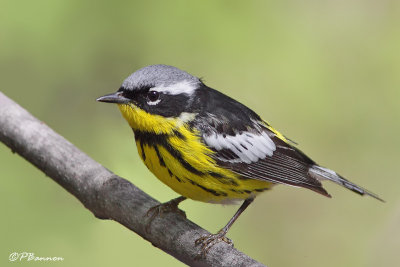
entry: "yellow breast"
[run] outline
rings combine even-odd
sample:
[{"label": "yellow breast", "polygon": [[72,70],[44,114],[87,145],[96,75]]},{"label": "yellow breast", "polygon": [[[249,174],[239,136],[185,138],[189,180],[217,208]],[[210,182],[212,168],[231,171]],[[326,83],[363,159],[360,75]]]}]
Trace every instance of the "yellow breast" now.
[{"label": "yellow breast", "polygon": [[238,175],[227,169],[220,167],[213,158],[213,151],[206,146],[202,141],[199,133],[194,130],[189,128],[188,125],[177,118],[165,118],[161,116],[150,114],[133,106],[120,105],[120,110],[135,132],[136,143],[140,157],[151,172],[159,179],[179,194],[192,199],[207,202],[221,203],[222,202],[228,203],[234,200],[241,199],[245,199],[252,195],[255,195],[271,187],[271,183],[263,181],[250,179],[243,179]]}]

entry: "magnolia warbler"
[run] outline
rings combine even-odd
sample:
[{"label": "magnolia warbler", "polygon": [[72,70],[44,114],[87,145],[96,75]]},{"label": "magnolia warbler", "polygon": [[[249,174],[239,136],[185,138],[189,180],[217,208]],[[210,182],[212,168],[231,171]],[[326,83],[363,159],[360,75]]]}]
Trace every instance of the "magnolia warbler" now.
[{"label": "magnolia warbler", "polygon": [[123,116],[133,130],[139,155],[149,170],[160,180],[182,196],[160,205],[155,208],[163,207],[172,210],[178,210],[177,205],[187,198],[205,202],[227,204],[245,200],[229,222],[217,234],[204,236],[197,240],[195,244],[201,244],[204,255],[215,244],[220,241],[231,242],[225,235],[234,222],[258,194],[269,189],[276,184],[283,184],[310,189],[327,197],[331,197],[321,184],[321,180],[330,180],[361,195],[368,195],[382,201],[378,196],[351,182],[329,169],[320,166],[294,146],[293,142],[276,130],[252,110],[226,95],[205,85],[202,80],[174,67],[165,65],[151,65],[138,70],[127,78],[117,92],[100,97],[97,101],[117,104]]}]

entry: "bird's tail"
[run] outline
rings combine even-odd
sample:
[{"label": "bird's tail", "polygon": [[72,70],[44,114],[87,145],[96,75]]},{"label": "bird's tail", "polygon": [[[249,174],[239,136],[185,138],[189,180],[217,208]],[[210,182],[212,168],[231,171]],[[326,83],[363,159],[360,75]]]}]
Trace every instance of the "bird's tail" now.
[{"label": "bird's tail", "polygon": [[309,174],[313,177],[319,180],[329,180],[334,182],[361,195],[368,195],[383,202],[385,201],[375,194],[349,181],[341,176],[335,172],[331,170],[317,165],[313,165],[309,170]]}]

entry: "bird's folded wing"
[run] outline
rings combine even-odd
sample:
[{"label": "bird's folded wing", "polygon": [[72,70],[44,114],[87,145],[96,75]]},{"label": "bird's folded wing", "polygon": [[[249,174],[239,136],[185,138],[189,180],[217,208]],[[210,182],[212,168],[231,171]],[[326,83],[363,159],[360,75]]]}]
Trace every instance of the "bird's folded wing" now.
[{"label": "bird's folded wing", "polygon": [[[269,182],[286,184],[308,188],[324,195],[330,196],[322,187],[320,181],[314,178],[309,175],[309,168],[315,163],[302,152],[288,143],[281,134],[264,122],[260,121],[254,121],[253,127],[247,127],[246,131],[233,129],[229,129],[230,135],[217,131],[217,128],[212,129],[208,129],[202,137],[205,144],[216,153],[213,156],[217,161],[220,166],[228,169],[238,174],[244,179],[251,179],[264,180]],[[229,123],[225,122],[227,124],[220,127],[225,129],[229,127]],[[224,123],[224,121],[219,122]]]}]

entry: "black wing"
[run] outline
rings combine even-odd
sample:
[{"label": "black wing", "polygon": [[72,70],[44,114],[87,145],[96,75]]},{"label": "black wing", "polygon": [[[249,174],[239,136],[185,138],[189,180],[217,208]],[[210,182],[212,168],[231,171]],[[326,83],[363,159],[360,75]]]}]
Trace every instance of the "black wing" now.
[{"label": "black wing", "polygon": [[264,121],[255,113],[245,106],[231,98],[215,90],[206,87],[201,93],[200,101],[207,99],[206,108],[200,110],[199,114],[191,124],[201,132],[204,143],[215,152],[214,156],[220,166],[231,170],[240,175],[242,179],[255,179],[307,188],[329,197],[331,197],[322,186],[319,180],[309,175],[309,170],[311,166],[315,165],[315,162],[289,143],[285,138]]}]

